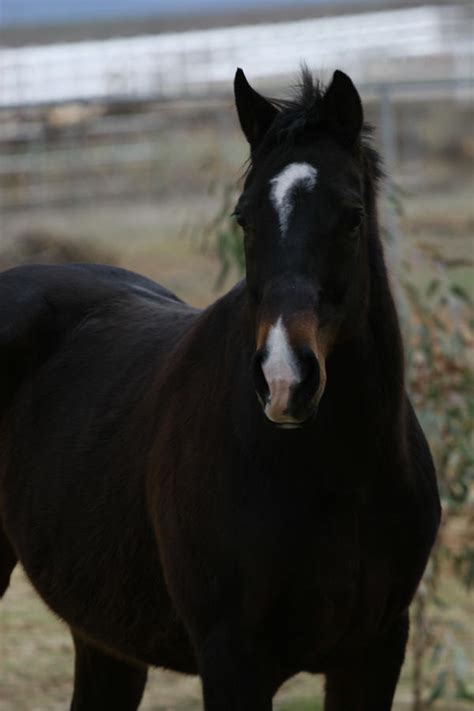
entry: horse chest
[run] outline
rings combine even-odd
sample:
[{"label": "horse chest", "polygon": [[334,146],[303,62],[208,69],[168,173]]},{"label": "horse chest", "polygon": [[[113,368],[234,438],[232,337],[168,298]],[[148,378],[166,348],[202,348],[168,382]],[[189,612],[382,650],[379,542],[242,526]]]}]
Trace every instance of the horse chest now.
[{"label": "horse chest", "polygon": [[316,670],[323,666],[325,658],[363,646],[365,642],[383,622],[391,603],[394,562],[398,552],[391,538],[391,531],[384,526],[383,515],[374,518],[362,507],[354,506],[354,497],[326,500],[323,505],[299,505],[298,516],[288,500],[284,510],[274,510],[267,521],[260,519],[252,527],[247,519],[247,531],[241,537],[242,553],[241,584],[244,590],[244,608],[248,623],[255,626],[264,624],[288,651],[288,655],[300,669]]}]

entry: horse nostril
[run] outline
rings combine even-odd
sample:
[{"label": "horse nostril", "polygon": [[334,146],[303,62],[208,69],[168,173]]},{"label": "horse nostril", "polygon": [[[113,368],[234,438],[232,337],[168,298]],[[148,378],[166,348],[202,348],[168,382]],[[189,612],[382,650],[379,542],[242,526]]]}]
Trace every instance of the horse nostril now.
[{"label": "horse nostril", "polygon": [[269,387],[262,368],[265,355],[265,349],[259,349],[254,356],[252,366],[253,371],[254,383],[257,394],[263,405],[269,400]]},{"label": "horse nostril", "polygon": [[301,380],[294,389],[292,395],[292,408],[296,416],[304,413],[311,404],[319,388],[321,375],[319,363],[313,351],[309,348],[299,354],[299,364],[301,375]]},{"label": "horse nostril", "polygon": [[307,349],[300,357],[302,376],[301,386],[314,394],[319,387],[320,379],[320,370],[319,363],[314,353],[311,349]]}]

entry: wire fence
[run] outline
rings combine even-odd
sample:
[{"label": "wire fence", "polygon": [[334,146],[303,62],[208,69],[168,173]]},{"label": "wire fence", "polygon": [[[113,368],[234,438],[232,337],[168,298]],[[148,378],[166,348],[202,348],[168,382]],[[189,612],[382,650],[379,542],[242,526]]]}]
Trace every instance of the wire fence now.
[{"label": "wire fence", "polygon": [[135,196],[152,196],[163,190],[166,174],[162,167],[170,158],[166,135],[179,121],[191,129],[196,116],[220,116],[222,121],[234,120],[229,91],[236,66],[243,65],[251,81],[264,91],[274,93],[291,81],[301,60],[325,74],[335,67],[346,69],[355,80],[379,127],[379,140],[389,171],[398,164],[398,142],[397,107],[404,104],[448,102],[461,107],[472,101],[472,65],[474,53],[468,9],[458,4],[415,7],[294,21],[135,37],[3,49],[0,53],[0,209],[13,210]]},{"label": "wire fence", "polygon": [[[152,197],[165,189],[166,171],[163,167],[170,158],[167,134],[179,122],[191,130],[193,121],[198,114],[204,121],[216,116],[233,125],[236,121],[229,96],[225,98],[176,101],[172,103],[146,102],[118,107],[76,104],[23,113],[20,123],[15,115],[3,121],[0,162],[0,208],[4,210],[24,210],[30,207],[67,204],[135,196]],[[473,78],[455,80],[366,84],[359,88],[378,128],[378,139],[389,173],[398,166],[400,149],[398,116],[400,106],[416,103],[426,106],[447,102],[458,108],[468,107],[474,86]]]}]

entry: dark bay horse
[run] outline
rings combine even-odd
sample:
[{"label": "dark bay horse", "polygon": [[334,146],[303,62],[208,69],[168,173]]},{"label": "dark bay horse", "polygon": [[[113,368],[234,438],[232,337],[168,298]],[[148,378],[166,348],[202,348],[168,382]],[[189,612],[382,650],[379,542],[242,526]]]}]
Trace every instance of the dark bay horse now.
[{"label": "dark bay horse", "polygon": [[234,211],[245,239],[246,279],[203,312],[192,308],[152,281],[118,268],[84,265],[19,267],[0,274],[0,596],[18,560],[43,600],[71,628],[75,652],[74,711],[133,710],[139,705],[150,664],[202,676],[205,711],[269,711],[278,686],[300,670],[326,675],[326,711],[389,711],[408,638],[408,609],[427,562],[441,516],[436,481],[429,449],[404,389],[403,353],[396,311],[389,288],[377,223],[376,188],[380,170],[363,118],[360,98],[350,79],[338,70],[325,91],[306,72],[292,101],[271,102],[254,91],[239,69],[234,80],[238,115],[252,154],[243,192]]}]

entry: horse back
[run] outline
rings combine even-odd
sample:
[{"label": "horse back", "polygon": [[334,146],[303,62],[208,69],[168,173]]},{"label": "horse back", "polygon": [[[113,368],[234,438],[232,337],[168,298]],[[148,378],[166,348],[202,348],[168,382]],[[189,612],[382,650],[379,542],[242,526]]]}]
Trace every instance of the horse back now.
[{"label": "horse back", "polygon": [[166,317],[173,309],[193,311],[167,289],[146,278],[121,268],[99,265],[74,264],[58,266],[48,265],[30,265],[13,268],[0,274],[0,308],[2,316],[0,322],[0,413],[4,410],[23,380],[57,351],[70,333],[93,314],[99,314],[113,303],[134,301],[145,310],[147,306],[166,321]]}]

